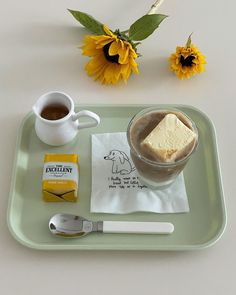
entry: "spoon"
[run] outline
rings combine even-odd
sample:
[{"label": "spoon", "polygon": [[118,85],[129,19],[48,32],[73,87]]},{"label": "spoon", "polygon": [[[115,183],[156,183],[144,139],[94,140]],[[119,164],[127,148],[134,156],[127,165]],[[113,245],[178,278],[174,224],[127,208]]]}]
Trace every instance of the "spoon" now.
[{"label": "spoon", "polygon": [[174,226],[172,223],[164,222],[150,222],[110,221],[98,221],[96,222],[88,220],[80,216],[75,215],[71,214],[57,214],[50,218],[49,225],[49,229],[53,235],[61,236],[67,238],[77,238],[82,237],[92,232],[111,233],[147,234],[171,234],[174,230]]}]

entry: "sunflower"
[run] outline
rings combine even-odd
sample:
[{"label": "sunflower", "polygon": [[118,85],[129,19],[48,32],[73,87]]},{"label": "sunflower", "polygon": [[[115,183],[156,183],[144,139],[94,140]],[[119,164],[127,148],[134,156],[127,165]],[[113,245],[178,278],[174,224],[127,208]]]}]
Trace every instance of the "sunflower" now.
[{"label": "sunflower", "polygon": [[189,79],[192,75],[199,74],[205,71],[205,67],[203,66],[207,63],[206,62],[205,58],[196,46],[194,46],[191,42],[191,35],[190,35],[187,42],[185,46],[183,47],[178,46],[175,53],[173,53],[169,58],[170,63],[171,61],[170,69],[176,74],[178,78],[182,80],[185,78]]},{"label": "sunflower", "polygon": [[103,29],[106,34],[102,35],[86,35],[84,41],[84,45],[81,47],[83,51],[83,55],[91,57],[90,61],[86,64],[85,69],[89,76],[94,76],[95,80],[99,80],[103,84],[115,84],[122,80],[126,82],[131,74],[132,73],[138,74],[138,66],[135,60],[138,56],[135,49],[130,42],[122,39],[119,34],[115,34],[107,27],[103,24]]}]

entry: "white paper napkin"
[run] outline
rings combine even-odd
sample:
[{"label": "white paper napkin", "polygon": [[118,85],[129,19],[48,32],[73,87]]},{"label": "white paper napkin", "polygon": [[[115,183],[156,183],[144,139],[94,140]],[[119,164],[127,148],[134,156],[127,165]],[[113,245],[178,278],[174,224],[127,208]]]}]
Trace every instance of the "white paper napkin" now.
[{"label": "white paper napkin", "polygon": [[91,212],[104,213],[111,213],[122,214],[140,211],[145,212],[167,213],[188,212],[189,207],[184,180],[183,173],[180,174],[172,185],[167,188],[160,190],[152,190],[148,188],[140,182],[136,173],[134,165],[130,157],[129,148],[125,132],[113,133],[96,134],[92,135],[92,182],[91,205]]}]

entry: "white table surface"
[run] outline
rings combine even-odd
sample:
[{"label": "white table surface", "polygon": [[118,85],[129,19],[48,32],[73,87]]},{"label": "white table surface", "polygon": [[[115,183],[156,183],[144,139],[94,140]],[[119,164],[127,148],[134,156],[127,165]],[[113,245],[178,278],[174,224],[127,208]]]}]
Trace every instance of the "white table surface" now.
[{"label": "white table surface", "polygon": [[[1,139],[0,162],[1,171],[0,184],[1,191],[0,204],[0,275],[1,279],[0,293],[5,295],[16,294],[115,294],[199,294],[236,294],[235,274],[236,252],[236,235],[233,229],[236,225],[235,166],[235,123],[236,93],[235,80],[236,56],[235,17],[236,5],[235,1],[175,0],[166,0],[159,11],[170,16],[150,38],[143,42],[139,49],[143,56],[139,59],[140,75],[131,78],[128,84],[111,87],[102,86],[87,76],[83,69],[87,60],[76,47],[80,43],[85,32],[67,12],[66,8],[76,9],[88,12],[111,27],[125,29],[136,19],[147,12],[153,1],[109,0],[65,0],[17,1],[1,1],[0,34],[0,97],[1,101],[0,112]],[[228,225],[222,238],[213,246],[205,250],[188,252],[135,252],[39,251],[26,248],[13,239],[8,230],[6,220],[6,214],[16,138],[19,125],[26,114],[40,95],[49,90],[62,90],[71,95],[76,102],[102,104],[172,103],[193,105],[206,113],[214,122],[217,132],[223,182],[228,216]],[[190,32],[194,32],[192,38],[207,58],[206,73],[199,75],[188,81],[179,81],[168,69],[167,57],[175,50],[176,45],[184,44]]]}]

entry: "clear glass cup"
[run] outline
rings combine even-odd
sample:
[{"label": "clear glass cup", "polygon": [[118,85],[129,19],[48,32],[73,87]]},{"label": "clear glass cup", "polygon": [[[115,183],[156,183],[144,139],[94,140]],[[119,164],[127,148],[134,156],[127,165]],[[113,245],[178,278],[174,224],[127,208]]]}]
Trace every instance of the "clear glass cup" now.
[{"label": "clear glass cup", "polygon": [[[183,112],[173,108],[166,108],[164,109],[155,107],[151,107],[142,110],[131,119],[127,129],[127,137],[130,148],[130,154],[137,171],[140,181],[144,184],[153,189],[163,188],[170,185],[184,168],[191,156],[194,152],[198,144],[198,131],[194,122]],[[196,138],[193,144],[187,154],[178,159],[174,162],[162,162],[152,159],[145,154],[140,145],[142,141],[157,125],[168,113],[173,113],[189,128],[196,134]]]}]

